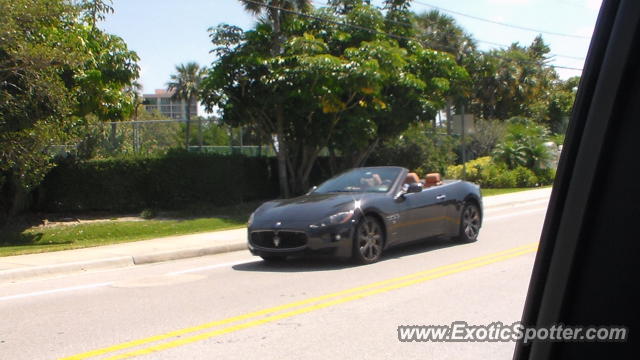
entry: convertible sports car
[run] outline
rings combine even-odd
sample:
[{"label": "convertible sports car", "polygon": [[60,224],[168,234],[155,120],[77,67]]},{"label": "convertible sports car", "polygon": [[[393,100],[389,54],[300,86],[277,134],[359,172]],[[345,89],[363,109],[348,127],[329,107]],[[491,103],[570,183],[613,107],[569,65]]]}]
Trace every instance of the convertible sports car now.
[{"label": "convertible sports car", "polygon": [[269,261],[283,259],[290,255],[314,252],[330,253],[340,257],[351,257],[358,262],[365,264],[378,261],[384,249],[400,244],[436,236],[452,237],[467,242],[476,241],[482,222],[482,201],[479,185],[459,180],[441,180],[438,173],[427,174],[424,179],[402,167],[368,167],[349,170],[328,180],[301,197],[266,202],[251,215],[248,222],[248,242],[251,253]]}]

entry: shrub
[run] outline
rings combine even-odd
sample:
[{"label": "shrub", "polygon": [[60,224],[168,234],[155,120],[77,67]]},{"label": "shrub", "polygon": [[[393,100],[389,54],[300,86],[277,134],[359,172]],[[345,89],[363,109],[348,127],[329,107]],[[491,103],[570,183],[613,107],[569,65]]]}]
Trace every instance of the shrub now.
[{"label": "shrub", "polygon": [[511,171],[515,174],[514,175],[516,180],[516,187],[535,187],[538,183],[538,179],[534,173],[534,172],[527,168],[520,166]]},{"label": "shrub", "polygon": [[[492,158],[487,156],[488,157],[483,157],[473,160],[466,162],[466,174],[465,179],[473,182],[482,183],[483,173],[486,168],[493,165]],[[449,178],[459,179],[462,178],[463,166],[461,165],[448,166],[445,175]]]},{"label": "shrub", "polygon": [[524,166],[530,169],[537,170],[547,165],[551,158],[551,154],[548,148],[543,144],[549,140],[549,133],[547,128],[542,125],[537,124],[529,119],[523,118],[513,118],[508,120],[507,133],[503,142],[497,145],[493,153],[494,159],[498,162],[504,163],[510,169],[514,169],[519,166]]},{"label": "shrub", "polygon": [[[502,163],[495,163],[491,157],[485,157],[466,162],[466,180],[477,183],[483,187],[492,188],[531,187],[552,184],[555,171],[551,169],[541,169],[535,172],[523,166],[519,166],[512,170],[508,169],[506,165]],[[454,165],[447,168],[446,176],[449,178],[462,178],[462,165]]]},{"label": "shrub", "polygon": [[513,188],[517,186],[517,180],[516,175],[514,171],[503,171],[498,173],[494,179],[493,184],[491,184],[487,187],[506,188]]},{"label": "shrub", "polygon": [[41,205],[39,210],[52,211],[104,210],[109,211],[139,211],[146,208],[163,209],[183,208],[191,204],[200,202],[218,206],[234,204],[241,202],[276,197],[278,193],[277,173],[274,159],[234,155],[230,156],[173,151],[165,155],[152,157],[140,158],[134,157],[84,161],[86,162],[68,161],[60,164],[49,173],[42,184],[42,188],[45,199],[40,201]]},{"label": "shrub", "polygon": [[157,212],[153,209],[147,209],[149,208],[145,209],[140,213],[140,217],[144,218],[145,219],[152,219],[156,217],[157,216]]},{"label": "shrub", "polygon": [[555,178],[556,172],[556,170],[552,168],[547,168],[543,169],[539,169],[537,172],[536,170],[536,175],[538,179],[540,185],[549,185],[553,184]]}]

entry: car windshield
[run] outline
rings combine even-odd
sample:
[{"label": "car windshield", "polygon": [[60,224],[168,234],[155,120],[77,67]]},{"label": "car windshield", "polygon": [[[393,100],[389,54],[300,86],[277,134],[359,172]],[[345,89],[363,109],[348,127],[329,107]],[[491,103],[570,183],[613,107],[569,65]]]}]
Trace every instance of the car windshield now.
[{"label": "car windshield", "polygon": [[350,192],[378,192],[383,193],[388,191],[399,174],[401,170],[400,168],[363,168],[356,169],[346,172],[323,183],[315,191],[315,193]]}]

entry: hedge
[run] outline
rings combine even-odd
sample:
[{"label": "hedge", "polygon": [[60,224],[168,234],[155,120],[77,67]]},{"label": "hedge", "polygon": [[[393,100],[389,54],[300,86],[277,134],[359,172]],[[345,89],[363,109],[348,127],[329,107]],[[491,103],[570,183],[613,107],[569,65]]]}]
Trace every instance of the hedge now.
[{"label": "hedge", "polygon": [[[520,166],[513,169],[508,169],[505,164],[495,163],[491,157],[482,157],[466,162],[466,180],[477,183],[483,187],[494,188],[534,187],[548,185],[552,184],[555,176],[555,169],[537,169],[536,171]],[[452,165],[447,168],[446,175],[449,178],[462,178],[462,165]]]},{"label": "hedge", "polygon": [[79,162],[71,160],[63,161],[47,175],[40,189],[39,210],[54,212],[95,210],[106,211],[138,211],[145,208],[176,209],[195,204],[206,203],[216,206],[235,204],[240,202],[278,197],[277,172],[273,158],[233,155],[229,156],[212,154],[189,153],[181,151],[162,156],[147,158],[122,158]]}]

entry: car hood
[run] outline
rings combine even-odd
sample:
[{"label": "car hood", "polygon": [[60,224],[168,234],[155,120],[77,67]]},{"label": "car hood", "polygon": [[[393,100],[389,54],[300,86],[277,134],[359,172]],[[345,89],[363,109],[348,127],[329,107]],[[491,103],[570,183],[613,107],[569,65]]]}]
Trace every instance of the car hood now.
[{"label": "car hood", "polygon": [[342,194],[330,193],[332,194],[311,194],[289,199],[278,200],[267,202],[256,211],[255,216],[254,224],[259,225],[266,222],[271,223],[282,222],[282,226],[285,228],[287,223],[294,223],[319,221],[326,217],[342,211],[348,211],[354,209],[357,201],[361,202],[368,197],[379,195],[374,194],[344,193]]}]

